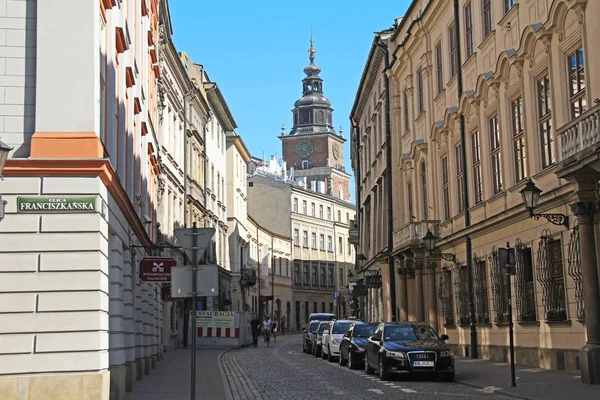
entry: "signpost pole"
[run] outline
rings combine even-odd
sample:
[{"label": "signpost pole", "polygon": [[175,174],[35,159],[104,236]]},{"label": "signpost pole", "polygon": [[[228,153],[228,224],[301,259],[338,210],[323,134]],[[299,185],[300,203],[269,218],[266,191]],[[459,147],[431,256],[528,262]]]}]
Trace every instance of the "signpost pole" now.
[{"label": "signpost pole", "polygon": [[192,343],[191,366],[191,400],[195,400],[196,386],[196,355],[197,351],[196,346],[197,338],[196,315],[197,287],[197,273],[198,259],[197,255],[198,249],[198,235],[196,222],[194,221],[192,231],[192,282],[193,287],[192,294]]},{"label": "signpost pole", "polygon": [[271,264],[272,266],[271,289],[271,318],[274,322],[274,294],[275,274],[275,258],[273,255]]}]

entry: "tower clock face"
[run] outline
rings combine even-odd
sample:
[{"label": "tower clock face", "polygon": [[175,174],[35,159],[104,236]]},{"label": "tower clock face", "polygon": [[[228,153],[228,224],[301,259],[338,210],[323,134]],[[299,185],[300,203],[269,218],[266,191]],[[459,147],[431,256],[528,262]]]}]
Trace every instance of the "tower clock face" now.
[{"label": "tower clock face", "polygon": [[304,141],[301,141],[297,144],[295,149],[298,156],[304,159],[309,157],[312,153],[314,149],[312,144],[311,142],[307,140],[302,140]]},{"label": "tower clock face", "polygon": [[339,147],[337,143],[335,143],[332,148],[332,152],[335,159],[338,160],[339,156]]}]

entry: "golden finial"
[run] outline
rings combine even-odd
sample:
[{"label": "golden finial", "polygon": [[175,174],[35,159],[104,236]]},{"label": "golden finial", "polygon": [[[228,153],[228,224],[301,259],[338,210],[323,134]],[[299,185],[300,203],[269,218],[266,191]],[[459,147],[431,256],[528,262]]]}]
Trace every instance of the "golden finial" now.
[{"label": "golden finial", "polygon": [[313,34],[314,30],[312,24],[311,26],[310,47],[308,53],[309,51],[309,58],[311,63],[315,62],[314,61],[314,54],[316,51],[313,46],[314,41],[313,38]]}]

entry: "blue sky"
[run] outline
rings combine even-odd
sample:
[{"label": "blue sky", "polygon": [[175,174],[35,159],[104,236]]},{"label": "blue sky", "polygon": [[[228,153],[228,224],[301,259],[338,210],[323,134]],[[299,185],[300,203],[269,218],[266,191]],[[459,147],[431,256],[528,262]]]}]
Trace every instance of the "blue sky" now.
[{"label": "blue sky", "polygon": [[[294,1],[287,0],[271,1],[224,0],[216,1],[182,0],[169,0],[174,34],[173,38],[178,50],[188,52],[196,63],[204,64],[210,79],[218,83],[238,125],[237,130],[254,156],[268,158],[276,153],[281,158],[280,128],[283,122],[288,132],[292,124],[292,109],[295,101],[301,96],[303,69],[309,63],[308,54],[311,24],[314,28],[315,63],[322,69],[324,95],[331,100],[334,111],[333,123],[337,130],[342,126],[345,138],[349,138],[349,116],[373,37],[373,32],[389,28],[397,17],[403,15],[410,1],[406,0],[379,2],[375,8],[370,2],[353,0]],[[345,162],[347,171],[351,171],[349,141],[345,144]],[[354,199],[354,179],[351,180],[351,192]]]}]

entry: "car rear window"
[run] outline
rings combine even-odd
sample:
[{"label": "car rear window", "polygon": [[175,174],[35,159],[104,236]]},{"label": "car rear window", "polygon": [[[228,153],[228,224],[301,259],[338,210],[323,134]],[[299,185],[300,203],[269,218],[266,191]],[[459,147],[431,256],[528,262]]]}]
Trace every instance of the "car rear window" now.
[{"label": "car rear window", "polygon": [[376,327],[375,325],[356,325],[354,329],[354,337],[361,338],[368,338],[374,331]]},{"label": "car rear window", "polygon": [[322,324],[320,325],[319,326],[318,333],[321,334],[322,334],[325,329],[326,329],[327,325],[328,324]]},{"label": "car rear window", "polygon": [[334,323],[333,330],[332,334],[342,334],[346,333],[346,332],[351,324],[353,324],[350,322],[347,322],[343,323]]},{"label": "car rear window", "polygon": [[320,322],[318,321],[312,321],[309,327],[309,331],[311,332],[315,332]]}]

